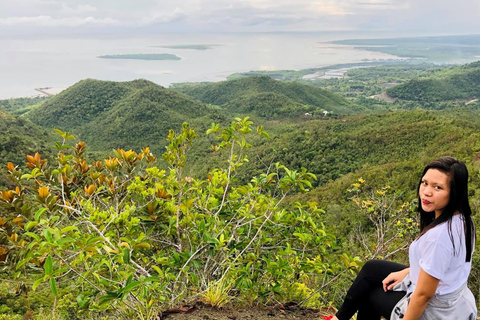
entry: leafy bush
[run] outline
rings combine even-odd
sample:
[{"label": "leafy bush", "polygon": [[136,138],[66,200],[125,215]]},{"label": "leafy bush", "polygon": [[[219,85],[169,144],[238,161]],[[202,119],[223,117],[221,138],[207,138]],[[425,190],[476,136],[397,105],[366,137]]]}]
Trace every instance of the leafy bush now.
[{"label": "leafy bush", "polygon": [[[186,123],[178,134],[171,130],[168,136],[170,144],[163,156],[170,168],[166,171],[153,166],[155,158],[147,147],[140,153],[118,149],[113,157],[87,165],[85,158],[85,143],[81,142],[72,147],[66,142],[74,137],[58,130],[64,141],[57,144],[58,154],[55,165],[51,165],[38,154],[27,156],[29,171],[24,171],[8,162],[7,169],[15,187],[1,192],[0,203],[5,214],[3,232],[7,233],[9,251],[17,256],[17,275],[26,274],[33,290],[47,282],[54,296],[58,296],[60,279],[67,279],[81,291],[76,298],[79,310],[103,310],[126,318],[134,316],[143,319],[151,319],[168,306],[208,293],[211,288],[225,281],[232,285],[219,290],[222,304],[221,294],[229,294],[251,304],[283,301],[291,296],[289,292],[296,282],[296,291],[310,292],[346,268],[340,260],[330,256],[336,239],[327,232],[318,217],[322,211],[314,203],[283,205],[289,193],[308,190],[315,176],[304,169],[295,172],[277,163],[272,171],[254,177],[245,185],[236,184],[235,175],[238,168],[249,162],[243,151],[250,146],[246,139],[252,132],[251,121],[240,118],[224,129],[214,124],[206,133],[216,135],[219,142],[212,148],[218,152],[226,152],[228,160],[225,168],[212,170],[203,180],[183,175],[183,170],[187,160],[187,151],[198,135]],[[62,302],[58,307],[63,312],[77,312],[72,304]],[[357,268],[356,259],[346,259],[348,268]],[[261,126],[256,133],[268,137]]]}]

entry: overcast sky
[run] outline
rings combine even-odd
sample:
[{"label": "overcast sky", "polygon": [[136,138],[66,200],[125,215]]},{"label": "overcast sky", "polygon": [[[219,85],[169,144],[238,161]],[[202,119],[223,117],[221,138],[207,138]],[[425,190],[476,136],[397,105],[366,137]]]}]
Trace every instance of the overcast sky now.
[{"label": "overcast sky", "polygon": [[49,33],[66,32],[110,32],[130,30],[160,32],[184,31],[213,32],[217,31],[228,32],[316,31],[347,31],[351,30],[392,32],[394,34],[480,34],[480,0],[293,0],[0,0],[0,33],[24,32],[45,32]]}]

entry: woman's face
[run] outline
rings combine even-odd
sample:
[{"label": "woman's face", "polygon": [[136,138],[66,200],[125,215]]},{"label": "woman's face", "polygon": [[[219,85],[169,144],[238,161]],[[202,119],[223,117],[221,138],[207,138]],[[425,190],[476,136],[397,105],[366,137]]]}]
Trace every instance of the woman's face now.
[{"label": "woman's face", "polygon": [[419,189],[419,196],[421,200],[421,205],[423,210],[427,212],[435,212],[435,219],[442,213],[443,209],[447,206],[449,202],[450,190],[450,179],[448,175],[436,169],[428,169],[424,176],[422,178]]}]

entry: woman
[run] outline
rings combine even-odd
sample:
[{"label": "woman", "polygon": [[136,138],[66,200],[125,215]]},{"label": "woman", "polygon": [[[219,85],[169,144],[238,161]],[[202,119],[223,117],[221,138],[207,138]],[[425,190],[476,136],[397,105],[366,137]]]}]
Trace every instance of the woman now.
[{"label": "woman", "polygon": [[442,157],[431,162],[424,170],[418,186],[418,195],[420,218],[420,233],[409,249],[410,267],[395,263],[381,260],[373,260],[366,263],[348,291],[344,302],[332,320],[348,320],[358,311],[357,320],[377,320],[382,316],[388,319],[417,320],[415,319],[434,320],[475,319],[477,312],[473,295],[466,286],[471,267],[471,259],[475,240],[475,230],[471,216],[471,211],[468,200],[468,172],[464,163],[451,157]]}]

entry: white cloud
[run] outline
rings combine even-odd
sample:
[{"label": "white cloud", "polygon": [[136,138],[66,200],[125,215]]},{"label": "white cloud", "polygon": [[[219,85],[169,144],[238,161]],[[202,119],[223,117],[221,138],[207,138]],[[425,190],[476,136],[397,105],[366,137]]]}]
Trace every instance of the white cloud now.
[{"label": "white cloud", "polygon": [[78,5],[74,7],[68,6],[69,5],[63,3],[61,6],[61,11],[60,9],[59,14],[69,14],[67,15],[75,14],[75,15],[87,13],[97,12],[99,10],[95,7],[87,4],[85,5]]},{"label": "white cloud", "polygon": [[461,6],[448,0],[222,0],[52,0],[0,0],[0,25],[5,27],[10,26],[18,26],[28,28],[37,27],[54,27],[61,26],[74,28],[84,26],[137,27],[166,30],[233,31],[315,31],[324,31],[358,29],[381,30],[422,30],[426,29],[438,32],[459,31],[463,30],[467,33],[480,33],[480,0],[461,0]]},{"label": "white cloud", "polygon": [[351,10],[347,7],[349,6],[344,6],[338,5],[338,2],[334,1],[320,1],[314,5],[315,12],[322,15],[343,15],[352,14]]},{"label": "white cloud", "polygon": [[118,25],[119,23],[117,20],[109,18],[101,19],[90,17],[78,17],[58,18],[54,18],[50,16],[44,15],[45,16],[29,17],[16,17],[0,18],[0,25],[9,26],[29,26],[52,27],[78,27],[90,25],[91,26],[107,26]]},{"label": "white cloud", "polygon": [[159,11],[149,12],[147,16],[141,19],[138,23],[140,25],[148,25],[156,23],[166,23],[178,20],[183,18],[187,16],[187,14],[181,9],[177,7],[172,11],[170,12]]}]

